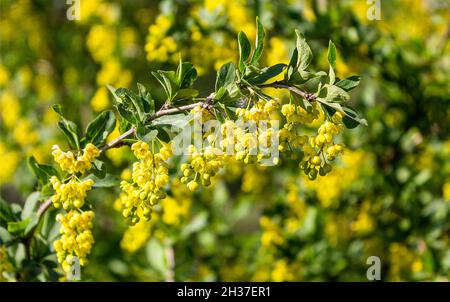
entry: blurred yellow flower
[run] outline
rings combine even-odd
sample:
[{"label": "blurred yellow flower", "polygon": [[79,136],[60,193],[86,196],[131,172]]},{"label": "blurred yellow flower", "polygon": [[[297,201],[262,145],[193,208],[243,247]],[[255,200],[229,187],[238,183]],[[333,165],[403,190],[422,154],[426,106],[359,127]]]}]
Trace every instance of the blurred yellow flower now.
[{"label": "blurred yellow flower", "polygon": [[121,241],[121,248],[126,251],[130,253],[134,253],[135,252],[145,245],[151,234],[151,228],[153,224],[152,220],[147,222],[142,220],[133,226],[130,226],[125,232]]},{"label": "blurred yellow flower", "polygon": [[18,164],[19,164],[20,156],[18,152],[10,150],[8,150],[6,145],[4,143],[0,142],[0,156],[2,159],[0,173],[0,185],[1,185],[9,181],[13,176],[16,171]]},{"label": "blurred yellow flower", "polygon": [[183,218],[185,218],[189,215],[191,203],[190,199],[178,200],[172,197],[168,196],[163,200],[162,205],[163,212],[161,217],[163,222],[169,225],[179,225]]},{"label": "blurred yellow flower", "polygon": [[99,112],[104,110],[108,108],[110,104],[109,99],[109,93],[105,87],[100,87],[95,93],[92,99],[91,100],[91,106],[93,110]]},{"label": "blurred yellow flower", "polygon": [[2,93],[0,98],[0,102],[1,108],[0,112],[4,125],[8,128],[13,128],[16,122],[19,118],[20,112],[20,108],[19,101],[15,95],[11,91],[7,90]]},{"label": "blurred yellow flower", "polygon": [[16,124],[15,129],[14,127],[13,135],[16,142],[22,147],[23,147],[35,144],[38,140],[39,139],[39,135],[37,131],[33,130],[34,129],[30,122],[27,120],[23,118],[21,118]]},{"label": "blurred yellow flower", "polygon": [[7,85],[9,81],[10,77],[8,69],[4,66],[5,65],[0,64],[0,87],[3,87]]}]

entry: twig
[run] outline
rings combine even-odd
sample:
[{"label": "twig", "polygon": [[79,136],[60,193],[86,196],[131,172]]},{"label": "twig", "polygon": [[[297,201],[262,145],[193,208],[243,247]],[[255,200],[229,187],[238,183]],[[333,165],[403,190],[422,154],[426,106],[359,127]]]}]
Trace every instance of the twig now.
[{"label": "twig", "polygon": [[109,149],[121,144],[123,140],[124,139],[130,136],[135,134],[136,129],[133,126],[132,128],[122,134],[110,142],[104,145],[100,150],[101,154],[102,153]]},{"label": "twig", "polygon": [[168,264],[166,278],[166,282],[172,282],[176,281],[174,279],[175,272],[174,274],[175,263],[174,252],[173,247],[170,246],[165,249],[165,250],[167,261],[167,266]]},{"label": "twig", "polygon": [[175,113],[187,110],[190,110],[196,107],[197,106],[201,106],[206,102],[201,101],[196,103],[182,106],[178,107],[171,108],[162,110],[160,110],[150,117],[149,116],[148,121],[152,121],[160,117],[165,115],[169,115]]},{"label": "twig", "polygon": [[276,82],[266,84],[258,85],[258,87],[263,88],[269,88],[286,89],[295,93],[299,95],[303,98],[308,101],[314,101],[315,99],[315,95],[311,93],[305,92],[294,86],[290,86],[278,81]]},{"label": "twig", "polygon": [[[171,114],[195,108],[197,106],[201,106],[208,103],[212,100],[207,97],[205,101],[201,101],[196,103],[178,107],[171,108],[160,110],[148,119],[149,123],[150,122],[162,116]],[[111,148],[115,148],[121,145],[124,139],[135,134],[137,128],[133,127],[113,140],[104,145],[100,150],[100,154]],[[42,203],[37,212],[37,215],[40,217],[45,213],[52,203],[50,198],[43,203]]]},{"label": "twig", "polygon": [[47,199],[44,203],[42,203],[38,209],[37,213],[38,217],[42,216],[52,203],[51,200],[51,198]]},{"label": "twig", "polygon": [[[202,106],[208,109],[211,105],[213,98],[210,96],[203,101],[178,107],[169,108],[165,109],[167,107],[163,105],[164,110],[160,110],[150,117],[148,119],[148,123],[164,115],[168,115],[187,110],[191,110],[197,106]],[[270,88],[287,89],[299,95],[309,101],[315,100],[314,94],[308,93],[301,90],[294,86],[289,86],[280,82],[272,82],[274,83],[262,84],[257,87],[264,88]],[[100,150],[101,154],[107,150],[121,145],[122,141],[126,138],[130,136],[135,134],[137,128],[133,127],[110,142],[104,145]],[[40,206],[37,212],[39,217],[44,214],[51,204],[51,198],[49,198]]]}]

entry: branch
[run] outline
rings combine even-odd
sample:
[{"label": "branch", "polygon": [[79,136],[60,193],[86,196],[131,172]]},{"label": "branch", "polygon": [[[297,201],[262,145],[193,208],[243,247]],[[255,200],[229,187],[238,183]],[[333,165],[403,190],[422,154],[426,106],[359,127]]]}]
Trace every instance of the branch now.
[{"label": "branch", "polygon": [[180,111],[190,110],[196,107],[197,106],[201,106],[205,105],[208,100],[208,98],[206,101],[202,101],[192,104],[182,106],[178,107],[175,107],[167,109],[160,110],[156,113],[150,117],[149,117],[148,121],[152,121],[160,117],[165,115],[169,115],[175,113],[182,112]]},{"label": "branch", "polygon": [[174,277],[175,273],[174,272],[175,264],[175,260],[173,247],[170,246],[165,249],[165,250],[167,261],[167,266],[166,282],[173,282],[175,281]]},{"label": "branch", "polygon": [[52,203],[51,198],[47,199],[44,203],[42,203],[38,209],[37,214],[39,218],[42,216]]},{"label": "branch", "polygon": [[313,93],[306,92],[301,90],[295,86],[291,86],[287,85],[282,82],[278,81],[275,82],[266,84],[258,85],[258,87],[263,88],[269,88],[286,89],[297,94],[307,101],[314,101],[316,97]]},{"label": "branch", "polygon": [[100,149],[100,153],[102,153],[111,148],[116,147],[122,143],[123,139],[124,139],[132,135],[134,135],[136,130],[135,127],[132,127],[132,128],[122,134],[110,142],[106,144]]},{"label": "branch", "polygon": [[[197,106],[202,106],[209,105],[212,99],[207,97],[206,100],[191,104],[178,107],[171,108],[160,110],[149,118],[148,121],[150,122],[162,116],[171,114],[187,110],[191,110]],[[110,142],[106,144],[100,149],[100,153],[104,153],[108,149],[117,147],[121,145],[123,140],[128,137],[134,135],[136,131],[136,127],[132,127],[132,128],[122,134]],[[42,203],[37,212],[38,217],[42,216],[48,209],[52,203],[50,198],[43,203]]]}]

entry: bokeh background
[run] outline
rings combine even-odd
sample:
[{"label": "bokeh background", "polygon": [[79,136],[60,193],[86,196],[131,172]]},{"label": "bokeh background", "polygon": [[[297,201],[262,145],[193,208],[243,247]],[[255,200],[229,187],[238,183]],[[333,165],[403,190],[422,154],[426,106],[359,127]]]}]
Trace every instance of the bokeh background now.
[{"label": "bokeh background", "polygon": [[[66,16],[68,5],[63,0],[0,0],[0,181],[1,199],[21,205],[37,185],[26,164],[27,157],[33,155],[40,163],[51,163],[51,145],[65,143],[56,125],[58,118],[49,106],[60,102],[69,118],[84,126],[99,111],[112,107],[112,97],[104,85],[136,89],[135,82],[144,83],[156,96],[163,95],[149,72],[153,70],[175,68],[180,55],[198,68],[200,76],[197,86],[203,96],[212,92],[216,71],[224,62],[237,60],[236,34],[242,29],[252,38],[255,34],[255,16],[259,14],[267,34],[263,61],[268,65],[288,61],[295,42],[294,29],[302,30],[314,51],[313,67],[327,71],[326,52],[329,38],[334,41],[339,52],[337,74],[341,78],[354,74],[362,75],[361,85],[352,92],[352,104],[368,120],[369,126],[346,131],[343,138],[348,149],[331,174],[313,181],[308,181],[295,165],[287,162],[278,167],[267,168],[230,162],[214,188],[192,194],[173,177],[172,195],[161,204],[157,214],[151,222],[128,227],[115,208],[119,188],[92,191],[88,197],[96,212],[94,232],[96,243],[82,274],[82,281],[162,281],[166,280],[251,281],[365,281],[368,256],[380,256],[382,280],[448,280],[450,265],[450,139],[449,135],[450,89],[449,2],[442,0],[381,0],[381,20],[368,20],[366,11],[372,6],[364,0],[344,1],[195,0],[133,1],[81,0],[81,20],[69,21]],[[134,157],[127,147],[107,151],[109,170],[126,177]],[[12,266],[21,267],[20,259],[12,257]],[[39,279],[52,280],[58,276],[44,276]],[[286,97],[278,91],[274,91],[281,98]]]}]

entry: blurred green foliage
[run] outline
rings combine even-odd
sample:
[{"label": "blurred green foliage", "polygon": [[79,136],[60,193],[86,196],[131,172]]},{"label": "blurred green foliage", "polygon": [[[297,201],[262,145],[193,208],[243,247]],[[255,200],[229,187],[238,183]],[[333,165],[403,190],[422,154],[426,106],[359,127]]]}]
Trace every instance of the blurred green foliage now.
[{"label": "blurred green foliage", "polygon": [[[447,1],[383,0],[380,20],[368,20],[366,1],[268,1],[262,0],[206,1],[127,1],[81,0],[81,21],[67,21],[64,1],[3,0],[1,4],[0,46],[1,50],[0,73],[0,185],[2,201],[21,204],[29,198],[23,211],[15,204],[9,214],[32,218],[36,203],[31,194],[37,185],[26,165],[27,156],[33,155],[41,162],[50,163],[51,144],[64,142],[56,127],[57,117],[49,108],[52,103],[61,103],[71,119],[84,126],[99,111],[113,107],[105,85],[133,88],[135,82],[147,83],[157,97],[164,93],[150,77],[150,70],[175,68],[180,55],[200,67],[200,77],[196,89],[208,93],[214,85],[216,68],[228,60],[237,61],[236,33],[242,29],[254,37],[254,16],[259,15],[266,28],[268,49],[262,59],[269,64],[288,61],[293,45],[294,29],[299,29],[307,38],[314,52],[313,65],[325,69],[328,40],[334,40],[339,53],[337,73],[342,78],[356,73],[361,75],[361,84],[352,94],[353,104],[368,121],[369,126],[349,131],[343,139],[348,148],[338,167],[328,176],[311,182],[302,176],[295,162],[284,161],[280,167],[269,169],[230,163],[213,188],[190,194],[177,181],[171,185],[174,196],[161,204],[161,208],[152,221],[129,228],[114,208],[119,189],[99,189],[90,193],[89,198],[96,212],[94,232],[96,241],[88,265],[82,272],[82,280],[123,281],[194,280],[240,281],[366,280],[366,258],[372,255],[381,257],[382,280],[448,280],[450,265],[450,143],[448,118],[450,114],[450,82],[449,9]],[[52,210],[45,214],[40,238],[33,241],[33,262],[22,244],[0,247],[0,280],[56,280],[54,256],[49,247],[58,235]],[[133,159],[128,147],[108,151],[107,169],[125,176]],[[2,216],[0,237],[2,244],[10,235],[4,224],[6,218]]]}]

